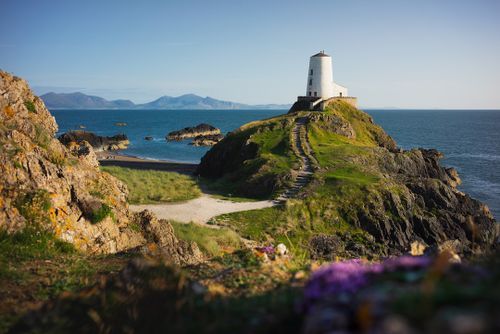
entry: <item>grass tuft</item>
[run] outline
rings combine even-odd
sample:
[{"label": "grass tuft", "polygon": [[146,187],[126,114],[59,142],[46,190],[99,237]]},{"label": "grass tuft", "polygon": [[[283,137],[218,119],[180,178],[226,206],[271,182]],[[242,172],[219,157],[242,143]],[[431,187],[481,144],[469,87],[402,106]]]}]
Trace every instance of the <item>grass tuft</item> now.
[{"label": "grass tuft", "polygon": [[33,102],[29,100],[27,101],[25,101],[24,104],[28,111],[34,113],[36,112],[36,108]]},{"label": "grass tuft", "polygon": [[106,217],[114,215],[113,214],[111,207],[104,203],[102,203],[99,209],[95,210],[91,215],[90,220],[92,224],[96,224],[102,221],[103,221]]}]

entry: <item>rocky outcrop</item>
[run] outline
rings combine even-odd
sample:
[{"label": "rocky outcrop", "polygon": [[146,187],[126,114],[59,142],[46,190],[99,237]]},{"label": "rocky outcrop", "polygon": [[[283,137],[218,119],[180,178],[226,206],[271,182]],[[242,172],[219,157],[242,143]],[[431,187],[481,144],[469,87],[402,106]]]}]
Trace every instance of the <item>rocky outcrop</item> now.
[{"label": "rocky outcrop", "polygon": [[119,134],[112,136],[99,136],[91,132],[80,130],[75,130],[63,134],[58,137],[59,141],[65,145],[68,145],[72,142],[78,142],[85,141],[89,143],[93,148],[96,151],[119,150],[127,148],[129,144],[129,140],[125,134]]},{"label": "rocky outcrop", "polygon": [[181,264],[196,264],[203,261],[203,256],[196,243],[179,240],[175,237],[174,231],[172,225],[165,220],[158,220],[154,214],[147,210],[141,212],[136,214],[136,221],[141,228],[146,239],[153,248],[149,247],[148,252],[155,252],[158,254],[174,263]]},{"label": "rocky outcrop", "polygon": [[[339,237],[342,247],[337,247],[337,238],[317,237],[315,229],[311,230],[310,248],[313,256],[331,258],[335,255],[358,256],[401,254],[409,251],[412,243],[419,242],[430,248],[452,241],[460,245],[459,253],[468,254],[487,250],[495,246],[498,230],[495,220],[486,206],[457,189],[460,179],[455,169],[442,167],[439,162],[442,156],[437,150],[417,149],[405,151],[397,147],[396,142],[374,123],[370,116],[346,104],[338,102],[324,112],[309,112],[291,113],[268,120],[251,123],[229,134],[203,157],[198,169],[200,175],[211,178],[220,178],[238,185],[232,194],[267,196],[280,193],[279,189],[286,189],[286,180],[298,176],[285,174],[279,167],[285,165],[294,166],[294,154],[290,154],[292,124],[307,118],[307,136],[315,138],[311,143],[313,155],[317,155],[318,164],[312,182],[301,189],[298,196],[302,201],[295,203],[296,208],[287,211],[289,221],[302,221],[305,226],[313,226],[318,222],[325,226],[347,225],[351,231],[361,231],[364,239],[349,249],[347,245],[352,238],[346,238],[343,231]],[[330,236],[336,233],[336,229],[332,227]]]},{"label": "rocky outcrop", "polygon": [[216,144],[221,141],[224,137],[222,134],[216,134],[214,135],[206,135],[196,136],[190,144],[190,145],[197,146],[212,146]]},{"label": "rocky outcrop", "polygon": [[193,138],[201,136],[205,136],[220,135],[221,133],[220,129],[208,124],[203,123],[193,127],[187,127],[183,129],[177,131],[173,131],[169,133],[166,137],[167,140],[172,141],[178,141],[186,139]]},{"label": "rocky outcrop", "polygon": [[[146,213],[138,217],[129,212],[126,199],[128,191],[125,185],[109,174],[100,171],[94,150],[84,138],[64,137],[76,140],[66,140],[67,147],[53,137],[58,129],[55,120],[38,97],[34,96],[24,80],[0,71],[0,170],[0,229],[12,233],[20,231],[27,227],[50,230],[59,238],[75,245],[78,249],[91,253],[112,253],[141,247],[146,251],[155,248],[165,255],[169,254],[174,263],[193,263],[200,255],[196,245],[181,243],[176,239],[171,225],[167,222],[160,222]],[[151,244],[155,247],[143,247]]]}]

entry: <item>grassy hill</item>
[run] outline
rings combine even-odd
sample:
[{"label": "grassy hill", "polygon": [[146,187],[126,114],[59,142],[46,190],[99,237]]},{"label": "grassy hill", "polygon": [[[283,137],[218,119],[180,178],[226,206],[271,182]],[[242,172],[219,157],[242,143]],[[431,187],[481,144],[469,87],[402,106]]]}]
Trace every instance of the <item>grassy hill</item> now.
[{"label": "grassy hill", "polygon": [[292,183],[299,165],[290,131],[298,118],[307,118],[307,136],[315,163],[315,170],[312,182],[302,189],[296,199],[288,202],[285,206],[250,212],[228,214],[215,219],[214,223],[233,227],[244,236],[262,241],[281,241],[298,250],[317,257],[348,256],[375,256],[404,253],[410,249],[412,243],[419,242],[432,247],[451,240],[459,240],[462,251],[470,253],[491,245],[494,232],[494,221],[486,206],[455,189],[460,180],[455,170],[439,166],[440,153],[434,150],[417,149],[404,151],[365,113],[343,102],[335,102],[323,112],[297,112],[247,124],[230,134],[220,143],[212,148],[201,161],[199,172],[235,195],[262,198],[274,198]]}]

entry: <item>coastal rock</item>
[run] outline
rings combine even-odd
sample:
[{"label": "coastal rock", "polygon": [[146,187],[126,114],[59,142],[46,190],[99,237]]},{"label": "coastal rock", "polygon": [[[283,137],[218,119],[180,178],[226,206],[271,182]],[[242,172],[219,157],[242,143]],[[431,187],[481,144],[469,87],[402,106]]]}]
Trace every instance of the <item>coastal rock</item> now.
[{"label": "coastal rock", "polygon": [[118,252],[141,247],[150,242],[151,235],[155,236],[153,243],[166,254],[171,254],[175,263],[192,263],[201,255],[195,245],[181,243],[175,237],[171,225],[165,222],[160,223],[151,216],[149,220],[152,227],[139,230],[135,227],[144,222],[129,211],[127,201],[128,188],[117,179],[109,174],[99,170],[95,152],[87,140],[88,136],[78,137],[64,136],[67,147],[53,137],[58,130],[55,120],[46,108],[41,99],[33,95],[26,82],[0,70],[0,170],[0,229],[9,233],[16,233],[28,227],[49,230],[57,237],[73,244],[80,250],[94,254]]},{"label": "coastal rock", "polygon": [[63,134],[58,137],[59,140],[62,144],[67,145],[72,142],[78,142],[85,141],[89,143],[94,149],[96,151],[117,150],[126,149],[129,144],[129,140],[125,134],[119,134],[112,136],[99,136],[91,132],[80,130],[75,130]]},{"label": "coastal rock", "polygon": [[221,141],[224,137],[222,134],[216,134],[214,135],[206,135],[196,136],[190,144],[190,145],[197,146],[212,146],[216,144]]},{"label": "coastal rock", "polygon": [[187,127],[183,129],[177,131],[173,131],[169,133],[166,137],[167,140],[172,141],[178,141],[190,138],[194,138],[200,136],[206,136],[217,135],[221,134],[220,129],[208,124],[202,123],[194,127]]},{"label": "coastal rock", "polygon": [[146,247],[147,251],[145,252],[150,252],[152,250],[157,253],[176,264],[196,264],[202,262],[204,258],[196,243],[179,240],[175,237],[174,230],[171,224],[165,220],[158,220],[154,214],[147,210],[145,210],[136,214],[135,221],[141,227],[148,242],[152,243],[156,247]]},{"label": "coastal rock", "polygon": [[[334,238],[311,236],[310,243],[315,257],[330,258],[340,251],[342,256],[378,256],[404,254],[410,251],[412,243],[418,241],[432,248],[449,240],[456,240],[461,244],[460,255],[483,252],[494,247],[498,236],[497,225],[487,206],[465,194],[456,188],[460,181],[457,170],[440,166],[441,153],[432,149],[414,149],[406,151],[398,148],[394,140],[375,124],[370,116],[353,107],[338,101],[324,112],[309,112],[291,113],[262,121],[252,122],[229,134],[220,142],[211,148],[202,159],[197,171],[201,176],[216,179],[221,178],[234,186],[234,194],[242,196],[267,197],[279,194],[294,176],[285,166],[294,166],[295,153],[290,150],[293,125],[296,120],[307,118],[307,132],[300,135],[312,137],[311,146],[318,163],[313,181],[301,191],[302,200],[291,205],[286,213],[291,221],[306,221],[301,224],[314,226],[316,220],[325,225],[335,226],[339,224],[360,232],[350,237],[343,236],[339,242]],[[336,231],[332,227],[330,235],[334,235]]]}]

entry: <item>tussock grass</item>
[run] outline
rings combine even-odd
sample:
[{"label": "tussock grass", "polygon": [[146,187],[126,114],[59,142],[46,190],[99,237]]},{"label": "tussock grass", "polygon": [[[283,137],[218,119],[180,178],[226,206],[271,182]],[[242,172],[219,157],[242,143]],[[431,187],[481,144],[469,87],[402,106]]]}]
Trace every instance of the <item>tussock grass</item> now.
[{"label": "tussock grass", "polygon": [[224,250],[234,250],[242,247],[242,242],[240,236],[232,230],[225,228],[216,229],[207,227],[192,223],[188,224],[170,221],[174,228],[174,232],[179,239],[187,241],[194,241],[203,252],[213,257],[222,255]]},{"label": "tussock grass", "polygon": [[125,183],[128,187],[129,191],[129,195],[128,199],[130,204],[153,204],[165,202],[173,202],[189,200],[200,196],[201,192],[195,180],[189,176],[180,174],[174,172],[170,172],[151,170],[141,170],[126,168],[115,166],[101,166],[102,170],[116,177]]}]

